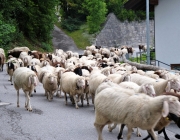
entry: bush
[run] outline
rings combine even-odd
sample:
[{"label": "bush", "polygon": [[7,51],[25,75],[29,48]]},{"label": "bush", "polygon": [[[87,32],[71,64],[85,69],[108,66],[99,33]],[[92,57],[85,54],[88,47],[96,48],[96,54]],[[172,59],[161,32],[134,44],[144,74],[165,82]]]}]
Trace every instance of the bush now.
[{"label": "bush", "polygon": [[42,49],[48,52],[52,52],[53,50],[52,46],[51,45],[44,42],[42,42],[42,46],[41,44]]}]

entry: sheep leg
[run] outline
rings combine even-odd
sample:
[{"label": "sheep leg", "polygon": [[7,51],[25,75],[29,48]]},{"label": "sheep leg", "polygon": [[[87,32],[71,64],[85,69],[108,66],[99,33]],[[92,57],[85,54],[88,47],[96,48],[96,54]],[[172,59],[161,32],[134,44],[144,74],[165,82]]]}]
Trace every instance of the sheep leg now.
[{"label": "sheep leg", "polygon": [[111,121],[107,118],[105,117],[100,113],[96,110],[95,111],[95,120],[94,125],[98,133],[98,140],[103,140],[102,135],[102,131],[105,125],[111,123]]},{"label": "sheep leg", "polygon": [[95,126],[98,133],[98,140],[103,140],[102,135],[102,131],[105,125],[99,125],[95,123],[94,122],[94,126]]},{"label": "sheep leg", "polygon": [[121,126],[119,130],[119,133],[117,138],[119,139],[117,140],[122,139],[123,139],[123,135],[122,135],[124,127],[125,127],[125,124],[121,124]]},{"label": "sheep leg", "polygon": [[[127,140],[130,140],[132,132],[132,128],[128,126],[126,127],[128,127]],[[124,125],[125,125],[125,124],[124,123]]]},{"label": "sheep leg", "polygon": [[148,140],[151,136],[148,134],[149,135],[142,140]]},{"label": "sheep leg", "polygon": [[88,93],[86,93],[86,96],[87,104],[89,107],[89,100]]},{"label": "sheep leg", "polygon": [[[166,130],[165,132],[165,127],[160,131],[163,132],[165,140],[170,140],[167,135]],[[158,133],[159,135],[159,130]]]},{"label": "sheep leg", "polygon": [[156,135],[153,129],[149,129],[151,130],[147,130],[150,135],[151,137],[152,135],[153,140],[158,140]]},{"label": "sheep leg", "polygon": [[19,90],[17,90],[17,107],[19,107]]},{"label": "sheep leg", "polygon": [[76,95],[73,95],[73,97],[75,104],[76,109],[78,109],[79,108],[77,102]]},{"label": "sheep leg", "polygon": [[108,128],[109,132],[113,132],[111,131],[116,128],[117,124],[115,122],[114,124],[111,128],[111,124],[108,124]]},{"label": "sheep leg", "polygon": [[67,104],[67,95],[64,91],[65,103],[66,106]]},{"label": "sheep leg", "polygon": [[[58,83],[58,88],[56,93],[56,97],[59,97],[60,99],[61,95],[61,91],[60,86]],[[60,94],[57,92],[60,91]]]},{"label": "sheep leg", "polygon": [[84,94],[82,94],[81,97],[81,102],[83,108],[84,105]]},{"label": "sheep leg", "polygon": [[137,126],[137,132],[136,133],[137,137],[141,137],[141,132],[140,134],[139,130]]},{"label": "sheep leg", "polygon": [[12,86],[13,85],[12,80],[12,76],[10,76],[10,81]]},{"label": "sheep leg", "polygon": [[25,94],[25,107],[28,111],[27,106],[27,96],[26,92],[24,92]]},{"label": "sheep leg", "polygon": [[94,95],[92,93],[92,104],[94,104]]},{"label": "sheep leg", "polygon": [[30,102],[30,97],[28,92],[25,92],[26,98],[25,106],[28,111],[32,111],[31,105]]}]

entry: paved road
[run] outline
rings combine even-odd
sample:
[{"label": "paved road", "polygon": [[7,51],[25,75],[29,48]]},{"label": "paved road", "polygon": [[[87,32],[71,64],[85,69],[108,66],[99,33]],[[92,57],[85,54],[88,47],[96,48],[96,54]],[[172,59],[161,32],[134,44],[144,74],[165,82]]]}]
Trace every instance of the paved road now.
[{"label": "paved road", "polygon": [[[54,97],[51,103],[46,99],[44,95],[44,91],[40,82],[37,87],[37,91],[31,99],[31,104],[34,111],[30,112],[26,111],[24,107],[25,100],[25,96],[21,89],[20,94],[20,107],[18,108],[16,107],[17,95],[12,84],[11,86],[9,80],[8,82],[9,77],[6,73],[6,71],[0,73],[0,101],[1,99],[0,106],[0,140],[97,140],[97,134],[95,129],[93,125],[94,121],[94,112],[93,105],[87,106],[85,101],[85,106],[77,109],[69,101],[67,107],[64,103],[64,98],[60,98]],[[104,140],[116,140],[118,132],[117,128],[112,132],[108,132],[107,125],[103,131]],[[168,135],[171,140],[175,140],[174,134],[180,131],[173,122],[167,129]],[[143,138],[138,138],[133,132],[132,136],[132,140],[140,140]],[[142,130],[142,137],[146,137],[147,132]],[[159,140],[165,139],[159,134]],[[126,134],[127,130],[125,128],[124,135],[124,139]]]}]

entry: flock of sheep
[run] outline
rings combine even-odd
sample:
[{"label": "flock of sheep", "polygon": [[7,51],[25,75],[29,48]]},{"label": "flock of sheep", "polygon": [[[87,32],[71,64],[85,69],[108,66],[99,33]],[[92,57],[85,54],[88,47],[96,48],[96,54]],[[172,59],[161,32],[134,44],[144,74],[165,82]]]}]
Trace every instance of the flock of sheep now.
[{"label": "flock of sheep", "polygon": [[148,139],[150,137],[154,140],[158,139],[154,131],[163,132],[166,140],[169,139],[165,131],[165,127],[170,124],[171,120],[175,121],[178,127],[180,127],[180,105],[179,100],[180,96],[178,92],[180,92],[180,75],[175,73],[175,74],[165,70],[149,71],[143,71],[127,63],[120,63],[122,56],[126,55],[131,49],[125,46],[118,48],[111,47],[109,48],[102,48],[98,46],[91,45],[86,47],[83,55],[79,55],[78,53],[70,51],[65,52],[60,49],[56,49],[54,53],[44,53],[37,51],[32,51],[27,47],[17,47],[8,51],[8,60],[6,61],[4,50],[0,47],[0,63],[1,71],[3,71],[3,66],[6,62],[6,68],[11,83],[17,91],[17,107],[19,107],[19,90],[22,89],[25,94],[26,99],[25,102],[25,107],[28,111],[32,111],[30,100],[30,97],[33,96],[33,92],[37,92],[36,87],[39,82],[42,83],[45,93],[46,98],[50,101],[53,100],[53,96],[61,97],[62,91],[64,94],[66,106],[69,98],[78,110],[78,104],[80,100],[82,107],[84,104],[84,100],[87,100],[87,105],[89,105],[89,99],[92,99],[92,104],[94,104],[95,114],[95,120],[94,125],[98,134],[98,140],[103,140],[102,131],[104,126],[107,124],[110,132],[118,125],[121,129],[117,139],[121,139],[124,126],[126,125],[128,129],[127,140],[130,140],[133,129],[137,127],[137,136],[141,136],[138,128],[145,130],[150,134],[144,140]]}]

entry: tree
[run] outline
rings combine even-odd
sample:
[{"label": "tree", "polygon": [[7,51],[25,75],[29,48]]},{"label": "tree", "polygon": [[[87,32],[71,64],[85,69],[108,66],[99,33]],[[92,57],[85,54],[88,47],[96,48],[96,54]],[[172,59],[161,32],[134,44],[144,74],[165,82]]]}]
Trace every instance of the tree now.
[{"label": "tree", "polygon": [[15,26],[11,24],[4,21],[2,17],[2,14],[0,14],[0,47],[5,48],[5,47],[9,42],[13,40],[13,34],[16,30]]},{"label": "tree", "polygon": [[106,2],[105,4],[104,0],[85,0],[85,1],[84,5],[83,5],[88,12],[87,21],[89,29],[89,33],[94,33],[100,30],[101,27],[100,27],[103,22],[104,22],[106,18],[105,19],[107,11],[106,6]]}]

